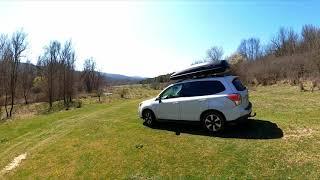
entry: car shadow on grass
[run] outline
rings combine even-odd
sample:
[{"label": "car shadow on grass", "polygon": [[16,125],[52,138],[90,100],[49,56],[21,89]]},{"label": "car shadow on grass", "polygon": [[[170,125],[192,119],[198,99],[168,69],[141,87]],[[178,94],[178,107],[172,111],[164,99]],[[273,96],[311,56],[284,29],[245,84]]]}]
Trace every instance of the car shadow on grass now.
[{"label": "car shadow on grass", "polygon": [[228,124],[225,128],[223,132],[217,134],[213,134],[208,132],[202,128],[201,124],[191,124],[185,123],[169,122],[165,122],[157,123],[151,128],[156,129],[165,130],[175,132],[176,135],[180,135],[182,133],[197,135],[207,136],[211,136],[225,138],[253,139],[277,139],[283,137],[283,131],[276,124],[266,120],[252,119],[245,123],[232,124]]}]

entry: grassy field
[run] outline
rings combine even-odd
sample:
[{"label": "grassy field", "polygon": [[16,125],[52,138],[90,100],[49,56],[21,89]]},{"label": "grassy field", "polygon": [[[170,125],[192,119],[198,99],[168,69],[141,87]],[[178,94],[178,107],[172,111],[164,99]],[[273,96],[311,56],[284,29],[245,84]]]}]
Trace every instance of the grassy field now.
[{"label": "grassy field", "polygon": [[[0,178],[10,179],[29,178],[108,178],[124,178],[133,179],[182,177],[191,179],[217,177],[223,178],[232,177],[253,178],[274,177],[272,178],[320,179],[320,92],[299,92],[296,87],[282,86],[273,86],[269,87],[259,87],[249,93],[257,115],[249,125],[235,125],[228,127],[224,133],[214,137],[204,132],[197,126],[170,124],[161,124],[152,129],[144,126],[137,115],[137,107],[139,102],[145,98],[143,93],[139,98],[123,99],[117,98],[107,103],[94,103],[86,104],[82,108],[16,119],[0,123]],[[16,157],[24,153],[28,154],[20,165],[11,171],[1,171]],[[149,96],[157,92],[149,90],[147,94]]]}]

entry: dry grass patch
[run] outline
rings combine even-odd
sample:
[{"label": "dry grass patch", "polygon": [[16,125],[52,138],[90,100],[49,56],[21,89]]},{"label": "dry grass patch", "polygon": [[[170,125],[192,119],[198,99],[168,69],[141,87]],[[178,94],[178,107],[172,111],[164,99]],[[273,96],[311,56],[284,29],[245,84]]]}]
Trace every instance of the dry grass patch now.
[{"label": "dry grass patch", "polygon": [[285,132],[283,139],[287,140],[290,139],[297,139],[301,138],[312,137],[312,136],[316,131],[310,128],[298,128],[300,129],[291,130],[287,130],[289,131]]}]

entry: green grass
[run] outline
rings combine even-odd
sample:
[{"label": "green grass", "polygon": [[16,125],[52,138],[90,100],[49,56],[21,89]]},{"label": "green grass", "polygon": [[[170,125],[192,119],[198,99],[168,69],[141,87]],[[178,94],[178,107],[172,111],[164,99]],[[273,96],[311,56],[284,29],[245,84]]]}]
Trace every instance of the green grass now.
[{"label": "green grass", "polygon": [[[17,156],[26,152],[28,157],[14,170],[4,174],[2,178],[10,179],[33,178],[96,178],[108,179],[115,178],[162,178],[179,177],[192,179],[216,177],[221,178],[237,177],[248,178],[274,178],[319,179],[320,172],[320,92],[311,93],[307,92],[300,93],[295,87],[283,86],[273,86],[269,87],[259,87],[249,93],[257,115],[254,121],[246,127],[242,126],[232,126],[223,134],[216,137],[212,137],[193,126],[183,125],[177,125],[173,128],[166,124],[154,129],[143,126],[137,115],[137,106],[143,96],[136,96],[140,99],[115,99],[108,103],[97,104],[93,103],[84,105],[82,108],[11,120],[0,124],[0,171]],[[150,90],[142,90],[151,95],[157,93]]]}]

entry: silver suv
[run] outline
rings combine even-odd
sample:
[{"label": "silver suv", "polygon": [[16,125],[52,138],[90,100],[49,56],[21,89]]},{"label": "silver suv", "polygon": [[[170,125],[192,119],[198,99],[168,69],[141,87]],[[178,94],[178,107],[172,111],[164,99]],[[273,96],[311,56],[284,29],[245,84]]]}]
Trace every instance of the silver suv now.
[{"label": "silver suv", "polygon": [[230,76],[214,77],[209,77],[205,78],[184,80],[170,85],[166,88],[156,97],[142,102],[139,106],[139,114],[144,120],[147,125],[152,126],[155,121],[169,120],[184,121],[198,121],[202,123],[205,129],[211,132],[218,132],[223,130],[226,122],[243,119],[247,119],[251,114],[252,110],[252,106],[249,101],[247,88],[242,84],[238,77],[228,75]]}]

